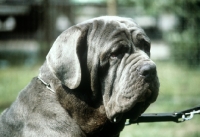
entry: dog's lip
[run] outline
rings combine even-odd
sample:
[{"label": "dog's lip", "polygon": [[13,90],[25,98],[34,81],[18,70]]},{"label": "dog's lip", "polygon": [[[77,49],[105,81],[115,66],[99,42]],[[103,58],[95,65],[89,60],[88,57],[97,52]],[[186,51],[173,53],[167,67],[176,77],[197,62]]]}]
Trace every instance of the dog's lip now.
[{"label": "dog's lip", "polygon": [[138,117],[140,117],[143,112],[144,114],[144,112],[148,107],[150,104],[151,103],[144,102],[140,102],[138,103],[129,111],[124,114],[124,118],[133,120],[133,121],[138,119]]},{"label": "dog's lip", "polygon": [[137,120],[138,117],[141,116],[141,115],[146,109],[150,104],[151,103],[143,102],[139,102],[137,103],[136,103],[132,109],[128,111],[129,112],[115,114],[110,120],[112,123],[117,123],[123,118],[128,119]]},{"label": "dog's lip", "polygon": [[130,109],[127,113],[126,111],[125,116],[127,119],[130,118],[133,120],[137,120],[138,117],[141,116],[142,112],[143,114],[144,112],[149,106],[152,102],[153,102],[151,98],[152,98],[153,94],[152,90],[149,88],[148,88],[146,92],[142,98],[138,100],[136,104],[134,105],[132,109]]},{"label": "dog's lip", "polygon": [[144,112],[152,102],[153,102],[151,98],[152,98],[153,94],[152,89],[148,88],[145,93],[146,94],[144,94],[139,98],[136,100],[136,104],[131,107],[130,110],[126,111],[128,112],[123,112],[117,113],[112,116],[111,115],[110,121],[113,123],[118,123],[122,118],[125,119],[123,118],[127,119],[131,118],[133,120],[137,120],[138,117],[141,116],[142,112],[143,114]]}]

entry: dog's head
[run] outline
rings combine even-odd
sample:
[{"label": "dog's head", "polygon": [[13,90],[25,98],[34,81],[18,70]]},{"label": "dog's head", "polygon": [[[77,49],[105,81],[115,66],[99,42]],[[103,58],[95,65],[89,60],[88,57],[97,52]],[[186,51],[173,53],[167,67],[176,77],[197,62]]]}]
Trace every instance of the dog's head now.
[{"label": "dog's head", "polygon": [[156,71],[156,65],[150,58],[150,41],[143,30],[135,23],[131,19],[118,17],[107,17],[101,17],[92,19],[74,26],[62,33],[56,40],[47,56],[47,63],[50,69],[64,85],[71,89],[77,89],[82,83],[92,91],[93,97],[101,95],[102,100],[108,119],[113,122],[118,122],[123,117],[128,117],[137,118],[148,107],[150,103],[154,102],[158,96],[159,84]]}]

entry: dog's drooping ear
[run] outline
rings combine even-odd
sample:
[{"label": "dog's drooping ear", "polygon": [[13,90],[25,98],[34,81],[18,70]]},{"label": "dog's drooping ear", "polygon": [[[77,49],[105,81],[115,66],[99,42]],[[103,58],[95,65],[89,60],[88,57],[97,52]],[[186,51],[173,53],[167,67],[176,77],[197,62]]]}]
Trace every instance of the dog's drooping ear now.
[{"label": "dog's drooping ear", "polygon": [[77,52],[78,50],[78,46],[81,46],[81,40],[84,37],[79,29],[75,27],[72,27],[62,33],[56,40],[50,50],[46,58],[48,67],[50,68],[51,72],[55,74],[57,77],[57,78],[61,80],[61,82],[69,88],[72,89],[74,89],[78,87],[81,81],[81,69],[79,59]]}]

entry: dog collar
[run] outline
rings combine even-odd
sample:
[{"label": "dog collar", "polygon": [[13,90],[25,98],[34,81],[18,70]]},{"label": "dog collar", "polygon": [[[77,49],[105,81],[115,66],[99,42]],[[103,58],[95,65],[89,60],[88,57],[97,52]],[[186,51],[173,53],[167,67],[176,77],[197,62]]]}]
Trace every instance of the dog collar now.
[{"label": "dog collar", "polygon": [[47,83],[38,76],[37,78],[45,85],[47,89],[48,89],[52,92],[55,93],[55,91],[51,88],[50,84]]}]

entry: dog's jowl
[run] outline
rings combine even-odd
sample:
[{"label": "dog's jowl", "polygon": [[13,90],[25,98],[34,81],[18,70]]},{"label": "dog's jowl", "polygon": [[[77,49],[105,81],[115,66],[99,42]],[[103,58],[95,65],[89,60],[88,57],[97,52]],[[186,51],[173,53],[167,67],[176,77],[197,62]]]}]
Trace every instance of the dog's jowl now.
[{"label": "dog's jowl", "polygon": [[56,40],[50,50],[43,65],[41,66],[39,75],[32,80],[20,93],[15,102],[1,114],[0,121],[0,136],[3,137],[91,137],[115,137],[119,136],[120,132],[124,127],[125,122],[127,118],[137,119],[158,96],[159,84],[155,63],[150,58],[150,40],[145,33],[132,19],[112,16],[105,16],[89,20],[71,27],[62,33]]}]

